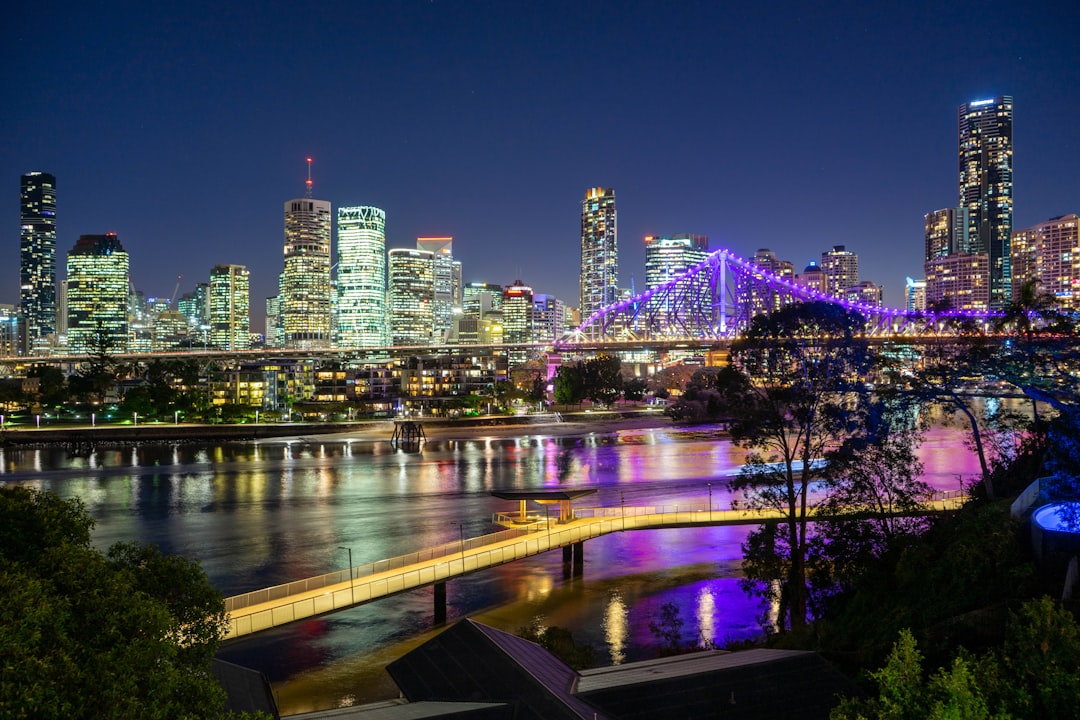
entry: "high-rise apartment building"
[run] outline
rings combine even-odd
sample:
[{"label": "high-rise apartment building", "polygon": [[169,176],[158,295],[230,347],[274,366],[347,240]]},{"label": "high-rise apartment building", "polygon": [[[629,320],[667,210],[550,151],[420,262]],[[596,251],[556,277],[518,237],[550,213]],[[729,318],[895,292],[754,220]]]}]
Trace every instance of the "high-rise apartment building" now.
[{"label": "high-rise apartment building", "polygon": [[[535,342],[534,333],[535,314],[534,293],[532,288],[517,280],[514,284],[505,288],[503,295],[502,311],[503,323],[503,342],[509,345],[515,345]],[[507,351],[508,363],[511,368],[529,360],[529,350],[522,348],[512,348]]]},{"label": "high-rise apartment building", "polygon": [[919,313],[923,312],[927,309],[926,280],[923,279],[917,280],[907,277],[905,286],[906,310],[911,313]]},{"label": "high-rise apartment building", "polygon": [[[774,288],[771,284],[760,282],[746,282],[738,291],[740,296],[747,302],[750,308],[750,316],[772,312],[781,308],[787,301],[787,295]],[[774,252],[767,248],[762,248],[757,250],[751,261],[754,265],[775,276],[794,283],[796,273],[792,262],[785,260],[779,260]]]},{"label": "high-rise apartment building", "polygon": [[1011,301],[1011,261],[1010,244],[1013,208],[1013,98],[1008,95],[961,104],[959,110],[959,205],[968,209],[968,248],[961,251],[971,254],[987,254],[989,261],[989,288],[991,309],[1002,309]]},{"label": "high-rise apartment building", "polygon": [[984,311],[989,308],[990,300],[989,273],[989,256],[983,252],[979,254],[957,254],[933,259],[925,264],[926,274],[926,302],[929,309],[944,310],[963,310]]},{"label": "high-rise apartment building", "polygon": [[567,315],[565,303],[553,295],[534,293],[533,298],[533,330],[532,337],[534,342],[558,342],[568,331],[566,320]]},{"label": "high-rise apartment building", "polygon": [[794,282],[820,292],[825,293],[829,292],[828,282],[828,278],[816,261],[810,261],[806,267],[802,272],[795,275]]},{"label": "high-rise apartment building", "polygon": [[56,331],[57,319],[56,292],[56,181],[53,175],[43,172],[30,172],[21,176],[20,189],[20,279],[21,353],[29,355],[38,355],[46,351]]},{"label": "high-rise apartment building", "polygon": [[581,316],[586,319],[598,310],[615,302],[618,295],[618,262],[615,193],[613,189],[596,187],[588,190],[582,203],[581,224],[580,307]]},{"label": "high-rise apartment building", "polygon": [[966,254],[970,252],[969,233],[969,210],[965,206],[955,208],[946,208],[928,213],[924,216],[925,232],[925,244],[924,261],[956,254]]},{"label": "high-rise apartment building", "polygon": [[19,321],[15,306],[8,304],[0,304],[0,357],[10,357],[18,354],[18,337]]},{"label": "high-rise apartment building", "polygon": [[434,304],[432,312],[433,318],[433,340],[437,343],[445,342],[450,332],[453,322],[453,310],[455,303],[454,276],[454,262],[452,249],[453,237],[417,237],[417,250],[431,252],[433,260]]},{"label": "high-rise apartment building", "polygon": [[336,346],[347,348],[372,348],[387,345],[386,280],[386,239],[385,234],[386,214],[381,208],[368,206],[339,207],[337,214],[338,240],[337,289],[337,325]]},{"label": "high-rise apartment building", "polygon": [[306,197],[284,202],[284,269],[280,288],[283,343],[286,348],[311,348],[326,347],[331,344],[331,204],[327,201],[312,199],[312,185],[309,159],[309,174]]},{"label": "high-rise apartment building", "polygon": [[250,348],[250,287],[249,272],[245,266],[234,264],[221,264],[213,267],[210,272],[209,295],[210,342],[215,348],[223,350],[242,350]]},{"label": "high-rise apartment building", "polygon": [[434,297],[434,255],[427,251],[404,249],[393,249],[388,252],[388,286],[391,344],[397,346],[428,346],[432,344]]},{"label": "high-rise apartment building", "polygon": [[103,235],[82,235],[72,250],[67,253],[68,321],[67,341],[69,352],[77,354],[92,352],[126,352],[128,347],[129,258],[114,232]]},{"label": "high-rise apartment building", "polygon": [[845,245],[835,245],[830,250],[823,252],[820,267],[825,277],[825,287],[827,292],[835,297],[843,298],[848,288],[854,287],[859,284],[858,269],[858,257],[855,253],[846,250]]},{"label": "high-rise apartment building", "polygon": [[1018,300],[1023,284],[1034,280],[1036,293],[1049,295],[1053,297],[1058,308],[1075,311],[1080,310],[1080,219],[1076,213],[1052,218],[1032,227],[1016,231],[1012,234],[1011,243],[1012,269],[1012,297]]}]

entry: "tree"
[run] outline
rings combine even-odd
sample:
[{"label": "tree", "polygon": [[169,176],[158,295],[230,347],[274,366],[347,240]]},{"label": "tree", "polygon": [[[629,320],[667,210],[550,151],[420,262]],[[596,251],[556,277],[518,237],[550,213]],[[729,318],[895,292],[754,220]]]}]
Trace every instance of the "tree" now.
[{"label": "tree", "polygon": [[40,404],[45,407],[51,408],[61,406],[67,401],[68,393],[66,379],[63,372],[57,367],[39,364],[32,367],[28,372],[26,377],[38,379],[38,396]]},{"label": "tree", "polygon": [[627,401],[636,402],[643,400],[649,384],[643,379],[638,377],[631,377],[624,380],[623,387],[623,396]]},{"label": "tree", "polygon": [[554,401],[560,405],[575,405],[580,403],[585,397],[584,379],[580,363],[575,363],[568,365],[561,365],[556,372],[553,385]]},{"label": "tree", "polygon": [[154,546],[116,545],[105,556],[90,545],[93,522],[79,500],[62,500],[54,494],[18,487],[0,487],[0,591],[5,599],[0,605],[0,657],[4,657],[4,680],[0,685],[0,714],[6,717],[125,718],[186,718],[225,717],[225,693],[210,673],[210,663],[227,626],[224,601],[197,564],[183,558],[163,556]]},{"label": "tree", "polygon": [[622,391],[623,385],[623,380],[621,372],[621,361],[617,356],[603,354],[587,360],[582,364],[582,372],[584,380],[584,396],[595,404],[610,405],[618,398]]},{"label": "tree", "polygon": [[[731,414],[729,429],[735,444],[750,450],[744,471],[729,484],[732,491],[743,493],[750,507],[773,509],[783,514],[783,534],[772,542],[760,542],[769,531],[763,528],[749,533],[746,550],[778,554],[771,558],[754,558],[747,552],[746,578],[756,593],[779,604],[779,630],[802,626],[807,622],[808,600],[806,557],[809,545],[808,524],[811,513],[809,495],[815,465],[829,450],[857,433],[863,421],[868,392],[863,381],[869,360],[865,342],[858,336],[864,324],[863,316],[827,302],[792,304],[768,315],[756,316],[745,336],[732,345],[730,357],[735,372],[727,372],[724,379],[725,407]],[[775,559],[782,559],[782,575],[757,574],[756,570],[775,570]]]},{"label": "tree", "polygon": [[857,575],[869,564],[880,560],[889,550],[899,548],[901,539],[915,536],[927,527],[927,519],[916,514],[920,505],[932,496],[932,488],[920,479],[923,468],[915,453],[920,432],[914,407],[902,398],[878,399],[868,406],[862,431],[844,439],[840,446],[827,452],[823,476],[826,495],[816,509],[831,520],[818,523],[814,551],[823,561],[820,566],[828,580],[819,579],[818,590],[829,594],[841,588],[849,588]]}]

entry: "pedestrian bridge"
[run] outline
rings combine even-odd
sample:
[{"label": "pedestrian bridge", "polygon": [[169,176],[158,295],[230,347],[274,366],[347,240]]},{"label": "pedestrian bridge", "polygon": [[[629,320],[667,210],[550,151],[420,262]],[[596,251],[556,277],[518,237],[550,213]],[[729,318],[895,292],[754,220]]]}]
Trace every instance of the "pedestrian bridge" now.
[{"label": "pedestrian bridge", "polygon": [[[665,528],[759,524],[784,518],[778,511],[742,509],[724,510],[714,507],[649,506],[577,508],[569,520],[501,512],[493,520],[511,529],[422,550],[417,552],[227,598],[228,627],[225,639],[232,640],[301,620],[373,602],[389,596],[430,585],[435,587],[435,623],[445,622],[445,586],[446,580],[561,548],[565,564],[573,563],[575,572],[581,574],[584,540],[616,532]],[[958,509],[966,499],[960,492],[939,493],[922,505],[916,514],[940,513]],[[811,520],[825,520],[826,516],[812,516]]]}]

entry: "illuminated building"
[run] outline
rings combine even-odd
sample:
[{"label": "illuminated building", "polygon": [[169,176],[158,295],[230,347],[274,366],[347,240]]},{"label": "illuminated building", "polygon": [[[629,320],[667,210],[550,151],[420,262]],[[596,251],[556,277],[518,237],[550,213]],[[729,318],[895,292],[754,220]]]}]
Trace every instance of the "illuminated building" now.
[{"label": "illuminated building", "polygon": [[[507,287],[503,294],[502,312],[503,316],[503,341],[509,345],[523,344],[535,342],[534,333],[535,306],[533,289],[518,280],[512,285]],[[528,359],[528,351],[521,349],[513,349],[508,352],[508,361],[511,367],[524,362]]]},{"label": "illuminated building", "polygon": [[928,309],[941,310],[972,310],[983,311],[989,309],[990,300],[989,273],[989,259],[987,254],[956,254],[933,259],[925,264],[926,274],[926,301]]},{"label": "illuminated building", "polygon": [[926,279],[916,280],[906,277],[906,310],[909,312],[924,312],[927,307],[926,284]]},{"label": "illuminated building", "polygon": [[569,329],[566,322],[567,315],[565,303],[554,296],[545,294],[535,293],[533,297],[533,342],[556,342],[568,333]]},{"label": "illuminated building", "polygon": [[846,288],[843,292],[842,297],[850,303],[858,303],[875,307],[881,307],[883,299],[883,288],[873,282],[864,280]]},{"label": "illuminated building", "polygon": [[580,309],[582,317],[587,318],[598,310],[615,302],[618,294],[617,282],[618,270],[617,233],[615,194],[613,188],[596,188],[588,189],[582,203],[581,224]]},{"label": "illuminated building", "polygon": [[[752,307],[751,316],[775,311],[781,308],[785,302],[786,295],[782,294],[769,283],[747,283],[739,292],[740,296],[744,296]],[[794,265],[789,261],[779,260],[774,252],[766,248],[762,248],[757,250],[750,262],[773,275],[793,283],[795,279]]]},{"label": "illuminated building", "polygon": [[708,237],[703,235],[677,234],[665,237],[645,236],[645,271],[646,289],[652,289],[671,281],[708,257]]},{"label": "illuminated building", "polygon": [[822,253],[822,258],[820,268],[825,277],[824,286],[827,292],[836,297],[844,298],[847,289],[859,284],[858,271],[858,255],[846,250],[844,245],[836,245],[830,250]]},{"label": "illuminated building", "polygon": [[971,254],[987,254],[989,259],[990,308],[1001,309],[1009,304],[1012,291],[1010,241],[1012,228],[1013,194],[1012,164],[1013,100],[1010,95],[964,103],[959,108],[959,205],[968,209],[969,247],[959,251]]},{"label": "illuminated building", "polygon": [[337,214],[338,240],[337,291],[337,315],[336,346],[347,348],[369,348],[385,346],[387,342],[386,283],[386,266],[385,211],[369,206],[339,207]]},{"label": "illuminated building", "polygon": [[462,314],[457,323],[457,340],[464,344],[497,344],[502,342],[502,312],[503,290],[502,286],[490,283],[474,282],[463,285]]},{"label": "illuminated building", "polygon": [[795,283],[805,286],[822,293],[828,292],[828,279],[820,266],[814,261],[810,261],[802,273],[798,273],[794,279]]},{"label": "illuminated building", "polygon": [[1036,293],[1050,295],[1054,298],[1056,307],[1069,310],[1080,310],[1080,224],[1076,213],[1052,218],[1032,227],[1013,232],[1011,239],[1012,269],[1012,296],[1014,301],[1020,299],[1020,290],[1025,282],[1036,281]]},{"label": "illuminated building", "polygon": [[19,312],[21,316],[22,354],[39,355],[48,350],[51,338],[55,335],[57,322],[56,293],[56,180],[52,174],[41,172],[30,172],[21,176],[20,189],[20,297]]},{"label": "illuminated building", "polygon": [[328,201],[311,199],[310,158],[306,197],[284,202],[284,269],[280,288],[282,333],[283,346],[287,348],[316,348],[330,346],[331,340],[331,206]]},{"label": "illuminated building", "polygon": [[241,350],[250,348],[250,323],[249,314],[250,292],[249,272],[245,266],[234,264],[222,264],[213,267],[210,273],[209,316],[210,332],[210,343],[216,348],[223,350]]},{"label": "illuminated building", "polygon": [[14,306],[9,304],[0,304],[0,357],[6,357],[15,356],[18,352],[18,338],[19,320]]},{"label": "illuminated building", "polygon": [[404,249],[391,249],[388,254],[388,285],[391,344],[395,346],[427,346],[432,344],[434,297],[434,255],[427,251]]},{"label": "illuminated building", "polygon": [[965,206],[956,208],[946,208],[928,213],[924,216],[925,228],[925,244],[924,261],[959,253],[968,253],[970,249],[969,236],[969,211]]},{"label": "illuminated building", "polygon": [[128,348],[129,256],[121,245],[115,232],[103,235],[82,235],[74,247],[67,255],[68,319],[68,350],[74,354],[93,352],[126,352]]},{"label": "illuminated building", "polygon": [[433,259],[434,303],[432,314],[433,318],[433,340],[436,344],[445,342],[452,326],[453,310],[455,302],[454,279],[454,264],[452,249],[453,237],[417,237],[417,250],[431,252]]}]

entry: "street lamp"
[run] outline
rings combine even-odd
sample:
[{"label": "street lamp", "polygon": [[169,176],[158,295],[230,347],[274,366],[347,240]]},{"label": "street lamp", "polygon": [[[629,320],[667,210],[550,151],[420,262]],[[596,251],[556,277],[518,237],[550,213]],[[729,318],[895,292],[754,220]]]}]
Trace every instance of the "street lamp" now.
[{"label": "street lamp", "polygon": [[712,517],[712,492],[711,490],[712,482],[707,483],[709,498],[709,519],[711,523]]},{"label": "street lamp", "polygon": [[350,591],[352,604],[355,604],[355,592],[353,568],[351,547],[338,546],[338,549],[346,550],[348,553],[350,580]]}]

